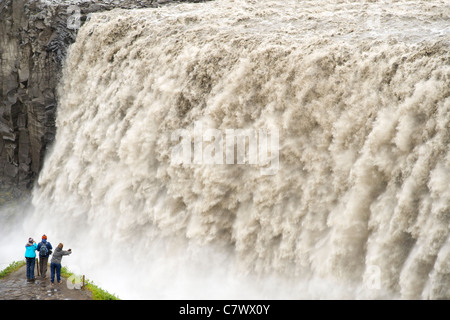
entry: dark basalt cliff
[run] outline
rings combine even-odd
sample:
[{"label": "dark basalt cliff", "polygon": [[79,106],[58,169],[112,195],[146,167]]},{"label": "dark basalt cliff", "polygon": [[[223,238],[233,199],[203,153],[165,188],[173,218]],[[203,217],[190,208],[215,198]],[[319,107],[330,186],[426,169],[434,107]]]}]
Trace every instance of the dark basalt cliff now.
[{"label": "dark basalt cliff", "polygon": [[[20,193],[30,190],[42,166],[46,151],[54,139],[56,131],[55,122],[57,106],[56,87],[60,79],[62,66],[68,46],[75,41],[77,31],[91,13],[118,8],[140,8],[174,4],[181,1],[167,1],[145,0],[86,1],[74,0],[69,1],[53,0],[0,0],[0,167],[0,189],[7,189]],[[202,2],[200,1],[183,1],[187,2]]]}]

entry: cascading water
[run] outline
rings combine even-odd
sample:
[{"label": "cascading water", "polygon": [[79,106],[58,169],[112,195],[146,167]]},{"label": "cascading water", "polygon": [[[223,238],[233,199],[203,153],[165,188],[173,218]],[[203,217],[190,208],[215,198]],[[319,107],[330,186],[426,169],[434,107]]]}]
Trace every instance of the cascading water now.
[{"label": "cascading water", "polygon": [[[56,142],[47,158],[33,196],[34,214],[26,223],[27,230],[40,230],[75,253],[64,262],[124,298],[450,298],[450,55],[449,4],[441,1],[356,2],[344,1],[217,1],[140,10],[115,10],[94,15],[80,30],[75,44],[70,48],[59,93]],[[181,128],[195,136],[195,123],[225,133],[230,129],[277,129],[279,163],[274,174],[262,174],[258,164],[175,163],[170,160],[178,143],[170,137]],[[204,142],[201,152],[211,145]]]}]

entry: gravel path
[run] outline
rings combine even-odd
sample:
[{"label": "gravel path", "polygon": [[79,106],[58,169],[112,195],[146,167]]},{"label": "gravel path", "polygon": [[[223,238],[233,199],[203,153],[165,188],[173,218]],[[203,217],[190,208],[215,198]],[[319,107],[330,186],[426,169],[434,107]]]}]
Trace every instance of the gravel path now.
[{"label": "gravel path", "polygon": [[67,285],[67,279],[61,277],[62,284],[51,285],[50,278],[50,270],[48,270],[47,275],[44,279],[37,275],[35,282],[27,282],[26,277],[26,266],[22,266],[19,270],[8,275],[4,278],[0,279],[0,300],[92,300],[92,293],[86,289],[70,289]]}]

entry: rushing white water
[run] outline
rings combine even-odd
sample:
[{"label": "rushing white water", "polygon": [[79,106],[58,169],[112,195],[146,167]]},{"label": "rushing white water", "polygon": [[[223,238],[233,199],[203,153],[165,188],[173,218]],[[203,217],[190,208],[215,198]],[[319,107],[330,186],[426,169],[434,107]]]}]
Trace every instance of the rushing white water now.
[{"label": "rushing white water", "polygon": [[[60,90],[56,141],[44,165],[33,196],[34,216],[26,222],[28,230],[41,230],[56,242],[63,242],[75,252],[65,262],[123,298],[450,298],[450,56],[449,3],[445,1],[218,1],[141,10],[116,10],[95,15],[80,29],[76,43],[70,49]],[[172,151],[177,144],[170,135],[181,128],[193,132],[195,122],[216,130],[277,128],[279,133],[279,167],[274,175],[262,175],[257,164],[171,164]]]}]

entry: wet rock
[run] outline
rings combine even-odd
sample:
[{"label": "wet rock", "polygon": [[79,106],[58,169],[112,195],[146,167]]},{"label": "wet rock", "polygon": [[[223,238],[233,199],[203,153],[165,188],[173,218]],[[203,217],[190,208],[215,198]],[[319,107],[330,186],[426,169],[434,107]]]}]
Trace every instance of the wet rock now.
[{"label": "wet rock", "polygon": [[92,300],[92,294],[88,289],[77,290],[69,289],[63,277],[63,284],[58,284],[52,285],[48,277],[43,279],[37,276],[35,282],[26,282],[26,266],[22,266],[18,271],[6,276],[6,278],[0,279],[0,300]]}]

